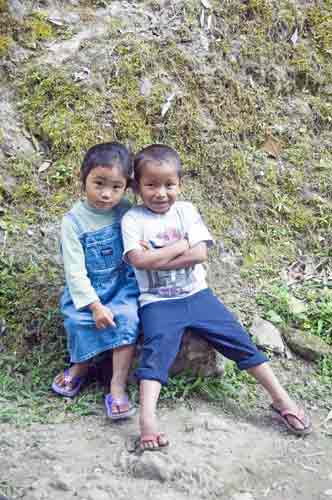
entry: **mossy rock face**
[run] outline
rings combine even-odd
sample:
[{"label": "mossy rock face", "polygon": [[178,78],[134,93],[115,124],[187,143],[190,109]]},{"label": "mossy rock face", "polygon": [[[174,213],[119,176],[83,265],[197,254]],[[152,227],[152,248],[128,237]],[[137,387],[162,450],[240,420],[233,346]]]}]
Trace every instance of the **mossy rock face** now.
[{"label": "mossy rock face", "polygon": [[[331,129],[332,73],[330,34],[331,2],[327,0],[314,4],[286,0],[212,1],[202,20],[202,4],[198,1],[178,2],[175,18],[172,3],[143,1],[134,5],[130,2],[117,11],[116,3],[90,0],[74,3],[56,2],[64,24],[67,13],[79,21],[62,26],[49,22],[54,9],[50,2],[27,2],[25,15],[20,19],[12,15],[5,0],[0,0],[0,30],[1,80],[16,93],[14,110],[31,152],[20,159],[4,125],[0,134],[1,165],[18,183],[9,189],[0,186],[0,199],[5,211],[0,221],[7,238],[6,288],[1,313],[10,323],[19,345],[35,341],[35,312],[27,303],[33,303],[30,280],[39,274],[45,285],[41,295],[45,298],[50,276],[40,257],[32,274],[12,268],[9,248],[34,247],[40,230],[59,219],[79,193],[78,171],[85,150],[96,143],[115,139],[127,143],[134,151],[151,142],[168,143],[180,152],[184,168],[182,196],[197,205],[218,242],[212,258],[213,285],[222,294],[226,288],[228,297],[235,288],[233,304],[250,302],[245,292],[250,287],[253,298],[255,287],[278,278],[280,271],[296,259],[299,251],[328,256],[331,247],[332,193],[331,189],[332,135]],[[232,279],[227,280],[229,262],[220,250],[241,260]],[[38,338],[46,349],[49,322],[39,322]],[[75,48],[56,61],[51,47],[65,51],[66,41]],[[27,298],[18,318],[12,316],[21,292]],[[44,309],[38,305],[40,315],[46,317],[55,297],[44,299]],[[150,80],[149,94],[141,91],[143,80]],[[267,147],[267,141],[278,146],[277,154]],[[161,112],[168,99],[171,103],[166,113]],[[50,167],[39,171],[46,159]],[[9,343],[15,345],[14,334]]]},{"label": "mossy rock face", "polygon": [[309,333],[305,331],[298,330],[293,328],[284,329],[282,333],[285,340],[290,349],[305,359],[309,361],[319,361],[323,356],[332,355],[332,348],[328,345],[320,338]]}]

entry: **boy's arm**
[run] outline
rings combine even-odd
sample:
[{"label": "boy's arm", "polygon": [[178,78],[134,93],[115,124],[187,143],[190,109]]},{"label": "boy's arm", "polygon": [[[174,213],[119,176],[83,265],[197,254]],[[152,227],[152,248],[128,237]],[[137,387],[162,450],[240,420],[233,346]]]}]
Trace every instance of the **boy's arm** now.
[{"label": "boy's arm", "polygon": [[186,268],[190,268],[207,260],[207,244],[204,242],[200,242],[193,247],[188,249],[182,254],[168,262],[159,267],[159,270],[173,270]]},{"label": "boy's arm", "polygon": [[186,251],[189,247],[187,239],[179,240],[165,247],[157,249],[144,249],[141,243],[143,236],[143,223],[139,214],[135,210],[131,210],[126,213],[121,222],[124,247],[124,259],[137,269],[148,270],[157,270]]},{"label": "boy's arm", "polygon": [[186,251],[190,250],[188,247],[188,241],[185,239],[181,239],[165,247],[158,249],[142,250],[144,249],[135,249],[131,250],[126,254],[126,258],[132,266],[138,269],[151,270],[174,269],[173,267],[165,267],[178,258],[180,258]]}]

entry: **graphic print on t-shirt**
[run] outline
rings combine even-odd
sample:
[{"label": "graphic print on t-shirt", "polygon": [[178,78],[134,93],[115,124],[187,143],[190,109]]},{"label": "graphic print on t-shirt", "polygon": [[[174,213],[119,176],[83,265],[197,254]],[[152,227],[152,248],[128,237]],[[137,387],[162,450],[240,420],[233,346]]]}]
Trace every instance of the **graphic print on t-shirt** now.
[{"label": "graphic print on t-shirt", "polygon": [[[152,294],[167,298],[176,297],[183,295],[187,295],[193,288],[193,268],[187,268],[185,269],[147,271],[148,283],[148,292]],[[167,228],[166,231],[157,234],[156,237],[148,242],[150,247],[156,249],[162,248],[184,237],[183,236],[178,228]]]}]

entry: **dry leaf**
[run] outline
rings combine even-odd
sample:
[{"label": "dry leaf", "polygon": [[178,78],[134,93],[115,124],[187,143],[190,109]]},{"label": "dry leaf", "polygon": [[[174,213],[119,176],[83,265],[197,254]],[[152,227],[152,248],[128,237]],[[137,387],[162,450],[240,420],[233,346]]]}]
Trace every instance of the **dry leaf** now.
[{"label": "dry leaf", "polygon": [[211,30],[213,26],[213,18],[212,14],[208,16],[207,22],[207,26],[208,30]]},{"label": "dry leaf", "polygon": [[298,40],[298,29],[296,28],[293,34],[290,39],[294,47],[295,45],[296,47]]},{"label": "dry leaf", "polygon": [[274,158],[278,158],[283,146],[280,142],[271,136],[267,136],[264,144],[262,148],[261,149]]},{"label": "dry leaf", "polygon": [[39,173],[46,171],[52,164],[52,162],[48,160],[46,161],[44,161],[41,165],[38,170],[38,174]]},{"label": "dry leaf", "polygon": [[205,18],[205,11],[206,10],[202,9],[200,17],[200,25],[203,29],[204,26]]},{"label": "dry leaf", "polygon": [[143,97],[148,97],[151,95],[152,87],[152,81],[146,78],[141,82],[140,87],[140,95],[145,96]]},{"label": "dry leaf", "polygon": [[207,0],[201,0],[202,5],[207,9],[211,9],[211,3]]},{"label": "dry leaf", "polygon": [[164,117],[169,109],[171,105],[172,101],[176,95],[176,94],[174,91],[173,93],[169,95],[166,99],[166,101],[162,107],[161,112],[161,116]]}]

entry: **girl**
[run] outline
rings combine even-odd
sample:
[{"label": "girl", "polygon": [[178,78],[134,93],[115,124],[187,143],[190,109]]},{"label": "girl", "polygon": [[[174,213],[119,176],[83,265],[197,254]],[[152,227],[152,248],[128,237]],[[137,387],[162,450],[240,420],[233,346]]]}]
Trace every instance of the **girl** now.
[{"label": "girl", "polygon": [[110,393],[105,396],[105,405],[107,414],[111,419],[129,418],[135,411],[125,391],[127,379],[133,356],[138,333],[138,317],[137,306],[138,290],[133,271],[122,259],[123,247],[120,224],[122,217],[130,206],[129,202],[123,199],[131,174],[131,163],[130,156],[125,146],[115,142],[95,145],[87,151],[81,167],[81,178],[85,199],[76,202],[73,207],[62,219],[61,238],[66,284],[61,303],[72,366],[55,377],[51,388],[58,394],[68,397],[73,397],[79,392],[85,380],[91,358],[102,352],[112,350],[113,375],[110,386]]}]

